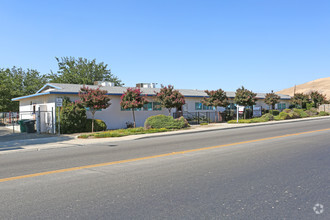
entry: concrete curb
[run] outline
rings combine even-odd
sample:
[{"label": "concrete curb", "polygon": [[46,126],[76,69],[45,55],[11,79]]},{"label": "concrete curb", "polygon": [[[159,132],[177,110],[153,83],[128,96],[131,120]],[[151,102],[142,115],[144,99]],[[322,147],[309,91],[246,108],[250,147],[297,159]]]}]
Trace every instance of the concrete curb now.
[{"label": "concrete curb", "polygon": [[81,146],[95,144],[102,144],[112,142],[131,141],[150,138],[164,137],[171,136],[189,134],[205,132],[209,132],[223,130],[233,129],[255,127],[268,125],[266,126],[274,125],[300,122],[320,120],[330,120],[330,116],[321,117],[298,119],[293,119],[281,121],[275,121],[258,123],[248,124],[221,124],[224,126],[214,127],[199,127],[194,129],[186,130],[173,131],[161,133],[147,134],[126,136],[122,137],[111,138],[91,139],[77,139],[78,136],[68,135],[59,136],[43,138],[40,138],[2,142],[1,145],[5,147],[1,148],[0,146],[0,154],[10,153],[35,150],[44,149],[58,148],[68,146]]},{"label": "concrete curb", "polygon": [[224,127],[214,128],[199,130],[191,130],[183,132],[181,131],[173,131],[178,133],[170,133],[172,134],[167,133],[159,134],[151,136],[145,137],[138,137],[134,140],[143,139],[156,137],[169,136],[196,133],[213,131],[224,130],[242,128],[255,127],[259,126],[263,126],[268,125],[266,126],[274,125],[290,123],[294,122],[294,123],[298,122],[302,122],[315,120],[319,120],[330,119],[330,117],[328,116],[321,116],[323,117],[308,118],[292,119],[280,121],[263,122],[247,124],[234,124],[232,125],[237,125],[239,126],[228,127]]}]

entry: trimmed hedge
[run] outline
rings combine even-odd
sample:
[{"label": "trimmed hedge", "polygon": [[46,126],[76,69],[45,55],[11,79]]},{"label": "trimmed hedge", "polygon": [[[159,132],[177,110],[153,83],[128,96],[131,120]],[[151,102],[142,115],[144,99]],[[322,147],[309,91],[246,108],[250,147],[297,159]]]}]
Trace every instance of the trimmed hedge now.
[{"label": "trimmed hedge", "polygon": [[171,116],[159,115],[155,115],[157,116],[152,116],[146,119],[144,126],[146,129],[155,128],[177,129],[180,129],[185,128],[189,126],[189,124],[185,118],[183,117],[178,118],[180,119],[175,119]]},{"label": "trimmed hedge", "polygon": [[[95,132],[100,131],[104,131],[108,128],[107,127],[104,121],[103,121],[99,119],[94,119],[94,130]],[[87,132],[91,132],[92,130],[92,119],[87,119],[85,127],[85,131]]]}]

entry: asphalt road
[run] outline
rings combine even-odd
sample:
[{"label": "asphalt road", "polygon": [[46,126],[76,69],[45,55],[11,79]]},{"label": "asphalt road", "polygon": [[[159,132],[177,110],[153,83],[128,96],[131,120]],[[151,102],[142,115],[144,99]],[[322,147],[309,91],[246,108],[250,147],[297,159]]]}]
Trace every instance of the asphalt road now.
[{"label": "asphalt road", "polygon": [[[104,145],[75,147],[43,150],[36,152],[24,152],[0,155],[0,219],[172,219],[330,219],[330,130],[322,130],[330,128],[330,119],[254,127],[150,138],[124,142],[110,142]],[[47,174],[35,177],[29,176],[15,180],[1,181],[5,178],[50,171],[68,169],[60,173]],[[128,160],[121,163],[69,170],[73,167],[104,163],[120,160]],[[312,210],[316,203],[323,204],[323,212],[316,206],[321,214],[317,214]],[[321,131],[309,133],[300,133],[317,130]],[[153,155],[163,155],[152,159]],[[213,149],[205,147],[219,146]],[[131,161],[141,157],[145,159]],[[282,136],[299,133],[298,135]],[[239,142],[245,143],[230,145]]]}]

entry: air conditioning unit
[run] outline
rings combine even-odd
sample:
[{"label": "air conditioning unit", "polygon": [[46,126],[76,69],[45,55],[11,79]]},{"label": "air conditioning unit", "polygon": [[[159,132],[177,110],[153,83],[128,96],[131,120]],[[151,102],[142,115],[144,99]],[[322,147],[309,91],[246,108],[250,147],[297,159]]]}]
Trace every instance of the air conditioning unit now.
[{"label": "air conditioning unit", "polygon": [[94,85],[97,85],[107,87],[111,87],[115,86],[115,83],[107,81],[96,81],[95,80]]},{"label": "air conditioning unit", "polygon": [[137,82],[136,87],[141,88],[156,88],[156,84],[158,83],[138,83]]}]

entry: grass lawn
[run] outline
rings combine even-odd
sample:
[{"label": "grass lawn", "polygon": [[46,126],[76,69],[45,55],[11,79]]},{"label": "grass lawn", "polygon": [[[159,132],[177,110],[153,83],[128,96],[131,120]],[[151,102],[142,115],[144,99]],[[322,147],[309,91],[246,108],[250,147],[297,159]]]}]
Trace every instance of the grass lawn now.
[{"label": "grass lawn", "polygon": [[102,138],[115,137],[119,137],[131,135],[145,134],[152,133],[165,132],[169,131],[173,131],[173,129],[159,128],[157,129],[153,128],[149,129],[144,129],[143,127],[140,127],[136,128],[132,128],[124,129],[112,130],[100,132],[91,133],[87,134],[83,134],[77,137],[80,138]]}]

